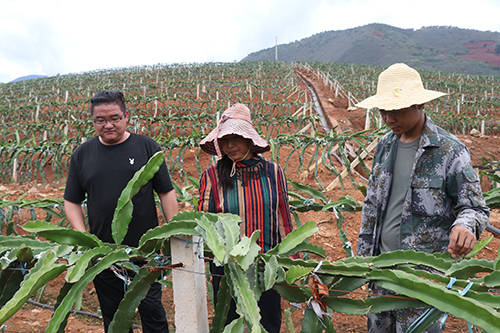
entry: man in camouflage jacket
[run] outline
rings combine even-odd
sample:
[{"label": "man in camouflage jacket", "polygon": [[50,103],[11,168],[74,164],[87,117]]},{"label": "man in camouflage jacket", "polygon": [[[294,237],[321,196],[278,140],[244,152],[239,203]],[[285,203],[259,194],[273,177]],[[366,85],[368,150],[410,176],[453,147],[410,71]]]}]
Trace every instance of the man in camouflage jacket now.
[{"label": "man in camouflage jacket", "polygon": [[[478,239],[488,223],[489,210],[484,201],[478,177],[472,167],[468,150],[456,137],[436,126],[430,118],[426,117],[410,176],[410,182],[404,200],[400,230],[400,249],[430,252],[443,252],[448,250],[450,231],[456,226],[464,226]],[[372,256],[380,254],[379,243],[383,217],[385,212],[392,180],[392,170],[394,165],[399,137],[391,131],[382,138],[375,151],[367,193],[363,206],[362,222],[356,253],[361,256]],[[465,255],[465,253],[458,252],[454,255]]]},{"label": "man in camouflage jacket", "polygon": [[[367,109],[378,108],[381,116],[391,131],[380,140],[375,151],[366,197],[363,204],[362,219],[357,248],[357,254],[361,256],[374,256],[399,249],[421,251],[430,253],[449,251],[454,258],[464,256],[471,251],[488,223],[489,211],[482,195],[479,179],[472,167],[468,149],[455,136],[436,126],[424,112],[424,104],[445,94],[440,92],[424,89],[419,73],[405,64],[394,64],[380,74],[376,94],[356,105]],[[405,308],[368,315],[368,333],[406,332],[409,326],[423,314],[425,308]],[[372,285],[372,294],[393,295],[392,291]],[[435,322],[426,332],[442,332]]]}]

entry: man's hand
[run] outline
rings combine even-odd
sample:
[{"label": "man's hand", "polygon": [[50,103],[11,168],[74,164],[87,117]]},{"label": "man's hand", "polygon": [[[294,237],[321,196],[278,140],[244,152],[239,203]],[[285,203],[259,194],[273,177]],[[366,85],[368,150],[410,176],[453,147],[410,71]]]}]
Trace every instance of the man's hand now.
[{"label": "man's hand", "polygon": [[474,247],[476,242],[476,238],[470,229],[464,226],[458,225],[452,228],[449,238],[449,244],[448,251],[452,256],[453,258],[458,257],[462,257],[468,254]]}]

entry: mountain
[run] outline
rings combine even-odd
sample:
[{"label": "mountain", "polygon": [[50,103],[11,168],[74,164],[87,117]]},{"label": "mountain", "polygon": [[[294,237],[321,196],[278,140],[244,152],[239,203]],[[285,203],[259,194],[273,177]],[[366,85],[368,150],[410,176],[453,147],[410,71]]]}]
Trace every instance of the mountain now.
[{"label": "mountain", "polygon": [[26,76],[23,76],[15,79],[9,82],[14,82],[28,80],[40,78],[47,77],[46,75],[30,75]]},{"label": "mountain", "polygon": [[[300,61],[312,61],[350,63],[388,66],[400,61],[412,67],[422,69],[448,71],[468,74],[491,75],[500,75],[500,33],[496,32],[472,30],[446,26],[438,26],[424,27],[418,30],[397,28],[386,24],[375,23],[347,30],[322,32],[301,40],[286,44],[278,45],[278,59],[285,62]],[[248,54],[242,61],[275,60],[275,47]]]}]

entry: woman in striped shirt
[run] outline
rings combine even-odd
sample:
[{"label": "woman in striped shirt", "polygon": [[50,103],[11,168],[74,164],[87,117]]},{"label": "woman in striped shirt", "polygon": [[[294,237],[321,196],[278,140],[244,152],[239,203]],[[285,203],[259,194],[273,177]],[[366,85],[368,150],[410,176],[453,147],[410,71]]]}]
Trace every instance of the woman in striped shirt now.
[{"label": "woman in striped shirt", "polygon": [[[232,213],[240,216],[243,221],[240,225],[240,235],[250,237],[255,230],[261,230],[258,242],[262,252],[266,252],[276,246],[293,229],[289,207],[286,178],[280,166],[263,158],[258,154],[270,150],[269,144],[253,129],[249,108],[242,104],[236,103],[224,112],[217,126],[205,139],[200,142],[200,146],[205,152],[219,157],[216,165],[208,168],[201,177],[199,191],[200,195],[198,209],[200,211],[216,213]],[[259,301],[262,325],[271,333],[280,331],[281,319],[281,296],[272,289],[263,293]],[[211,267],[215,303],[217,300],[217,294],[221,277],[224,273],[223,267],[216,267],[212,262]],[[234,301],[232,301],[226,324],[237,318]]]}]

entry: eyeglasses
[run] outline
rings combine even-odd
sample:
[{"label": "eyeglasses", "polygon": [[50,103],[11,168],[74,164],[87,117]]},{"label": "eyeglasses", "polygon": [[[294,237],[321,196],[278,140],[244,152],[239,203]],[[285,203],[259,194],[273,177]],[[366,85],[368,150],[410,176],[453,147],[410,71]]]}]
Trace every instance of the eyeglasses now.
[{"label": "eyeglasses", "polygon": [[106,125],[108,121],[112,124],[116,124],[120,122],[124,117],[124,115],[123,115],[120,117],[116,116],[112,117],[109,119],[97,118],[99,119],[94,119],[94,123],[98,126],[102,126]]}]

